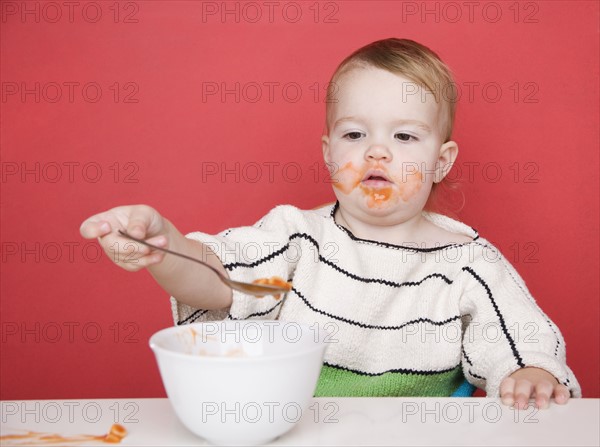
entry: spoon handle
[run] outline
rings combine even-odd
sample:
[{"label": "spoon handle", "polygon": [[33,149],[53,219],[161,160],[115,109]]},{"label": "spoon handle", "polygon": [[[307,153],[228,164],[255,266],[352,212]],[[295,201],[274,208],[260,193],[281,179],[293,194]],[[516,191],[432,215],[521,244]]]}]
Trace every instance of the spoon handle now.
[{"label": "spoon handle", "polygon": [[205,262],[193,257],[161,247],[156,246],[142,239],[138,239],[119,229],[118,232],[124,237],[152,248],[161,251],[187,259],[203,265],[213,271],[225,285],[236,290],[251,294],[257,296],[262,296],[277,293],[285,293],[290,289],[274,285],[264,284],[246,283],[232,280],[226,277],[215,268]]}]

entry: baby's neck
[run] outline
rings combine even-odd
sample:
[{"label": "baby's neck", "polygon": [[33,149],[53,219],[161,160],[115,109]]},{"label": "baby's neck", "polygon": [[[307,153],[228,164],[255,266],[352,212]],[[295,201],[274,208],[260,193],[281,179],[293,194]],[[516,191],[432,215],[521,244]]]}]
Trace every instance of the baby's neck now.
[{"label": "baby's neck", "polygon": [[382,225],[372,224],[356,218],[350,214],[339,208],[334,216],[337,222],[351,231],[354,236],[358,238],[378,241],[396,245],[421,246],[424,241],[418,235],[422,235],[425,220],[420,213],[403,222],[391,225]]},{"label": "baby's neck", "polygon": [[388,225],[380,225],[363,221],[354,217],[349,213],[339,208],[334,216],[337,222],[351,231],[354,236],[358,238],[377,241],[395,245],[399,245],[423,249],[424,248],[434,248],[450,244],[463,243],[467,243],[473,241],[472,237],[462,234],[451,232],[434,224],[419,213],[409,219],[399,223]]}]

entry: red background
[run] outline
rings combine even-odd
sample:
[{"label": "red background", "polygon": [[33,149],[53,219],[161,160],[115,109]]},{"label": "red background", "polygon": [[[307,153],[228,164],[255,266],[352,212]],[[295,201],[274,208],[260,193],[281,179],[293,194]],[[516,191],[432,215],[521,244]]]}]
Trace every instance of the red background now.
[{"label": "red background", "polygon": [[[498,246],[524,278],[537,301],[561,329],[566,340],[569,364],[582,384],[584,397],[599,397],[598,294],[598,98],[598,2],[496,2],[501,12],[481,1],[470,16],[466,5],[459,11],[445,3],[427,2],[432,13],[425,15],[422,2],[300,2],[301,18],[292,24],[298,10],[280,1],[270,21],[268,8],[261,1],[262,17],[252,24],[258,10],[240,4],[239,24],[234,15],[203,15],[203,8],[220,8],[220,2],[121,2],[116,18],[114,2],[97,2],[103,15],[93,24],[97,10],[81,2],[70,19],[66,6],[60,13],[43,3],[27,2],[27,7],[40,13],[22,15],[22,2],[4,2],[1,26],[2,129],[1,399],[103,398],[165,396],[156,365],[146,341],[153,332],[172,324],[168,298],[146,272],[128,273],[114,266],[105,255],[95,262],[95,240],[88,244],[79,235],[79,225],[88,216],[121,204],[146,203],[155,207],[183,232],[198,230],[212,232],[254,222],[276,204],[287,203],[308,209],[334,199],[323,170],[315,171],[315,163],[321,163],[320,139],[324,117],[324,89],[336,65],[350,52],[371,41],[394,36],[415,39],[436,51],[452,68],[464,93],[458,107],[454,138],[460,145],[459,165],[466,205],[457,215]],[[230,89],[240,82],[240,98],[201,95],[210,82]],[[240,178],[201,175],[208,165],[234,169],[238,161]],[[265,165],[257,182],[251,182],[257,172],[249,162],[277,162],[271,182]],[[82,86],[95,81],[103,95],[95,103],[93,85],[83,95]],[[39,103],[33,93],[21,97],[22,89],[33,89],[39,83]],[[65,83],[77,82],[72,101]],[[263,96],[253,103],[257,91],[254,82],[261,86]],[[61,85],[62,97],[57,101],[54,83]],[[294,102],[295,91],[296,82],[303,96]],[[276,82],[271,101],[267,85]],[[467,96],[467,85],[474,85],[473,97]]]}]

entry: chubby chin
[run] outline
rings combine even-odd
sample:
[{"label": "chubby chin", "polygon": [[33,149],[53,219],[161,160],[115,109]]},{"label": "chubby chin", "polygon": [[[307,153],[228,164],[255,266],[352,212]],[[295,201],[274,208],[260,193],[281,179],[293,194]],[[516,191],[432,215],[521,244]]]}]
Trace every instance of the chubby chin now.
[{"label": "chubby chin", "polygon": [[400,194],[386,191],[369,191],[365,192],[358,188],[349,194],[342,193],[338,190],[334,190],[336,197],[340,204],[340,208],[347,211],[364,222],[376,225],[392,225],[406,220],[421,212],[427,200],[427,194],[415,194],[404,200]]}]

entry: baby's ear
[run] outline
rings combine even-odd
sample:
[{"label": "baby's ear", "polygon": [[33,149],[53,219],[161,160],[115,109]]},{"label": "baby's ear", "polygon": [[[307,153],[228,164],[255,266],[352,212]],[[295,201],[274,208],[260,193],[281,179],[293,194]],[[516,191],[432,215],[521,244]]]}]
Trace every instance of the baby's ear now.
[{"label": "baby's ear", "polygon": [[458,155],[458,146],[456,142],[452,141],[447,141],[449,142],[444,143],[440,148],[438,159],[436,163],[436,169],[434,181],[436,183],[440,183],[450,170],[455,162]]},{"label": "baby's ear", "polygon": [[323,135],[322,138],[322,146],[323,158],[326,163],[330,163],[329,143],[329,138],[327,135]]}]

